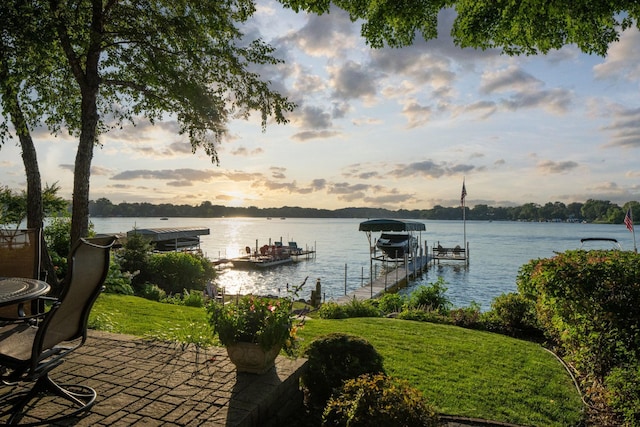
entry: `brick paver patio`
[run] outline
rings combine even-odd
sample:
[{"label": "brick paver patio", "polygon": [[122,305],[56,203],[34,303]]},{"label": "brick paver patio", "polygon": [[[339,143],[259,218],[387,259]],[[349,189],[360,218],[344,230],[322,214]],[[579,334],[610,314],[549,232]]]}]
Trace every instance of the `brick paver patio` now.
[{"label": "brick paver patio", "polygon": [[[90,331],[88,341],[50,374],[59,383],[90,385],[98,392],[97,402],[91,410],[81,418],[71,420],[59,425],[99,426],[277,426],[302,404],[302,393],[299,389],[299,378],[305,366],[305,359],[293,360],[279,356],[274,369],[264,375],[238,374],[223,348],[212,348],[205,350],[184,349],[178,344],[146,341],[137,337]],[[60,413],[62,400],[45,397],[21,421],[26,423],[54,417]],[[0,396],[15,391],[14,387],[4,386],[0,388]]]}]

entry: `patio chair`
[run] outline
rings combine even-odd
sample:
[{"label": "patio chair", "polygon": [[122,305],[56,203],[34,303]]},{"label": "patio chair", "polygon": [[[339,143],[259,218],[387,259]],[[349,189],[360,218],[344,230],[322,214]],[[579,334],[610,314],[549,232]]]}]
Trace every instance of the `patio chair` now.
[{"label": "patio chair", "polygon": [[[36,382],[29,391],[10,394],[0,401],[0,416],[10,415],[6,424],[17,424],[29,409],[38,405],[35,398],[44,393],[52,393],[71,402],[70,410],[55,419],[44,420],[39,424],[48,424],[78,415],[90,409],[94,404],[97,394],[94,389],[83,385],[58,385],[49,376],[49,372],[62,363],[68,354],[83,345],[87,337],[87,323],[90,310],[102,290],[109,266],[109,251],[117,237],[111,236],[93,239],[82,239],[73,247],[69,259],[69,271],[64,283],[60,297],[56,299],[50,309],[42,315],[42,320],[34,326],[24,322],[11,324],[0,328],[0,364],[4,369],[2,379],[5,384],[14,384],[18,382]],[[33,399],[34,404],[25,409]]]},{"label": "patio chair", "polygon": [[[41,248],[43,241],[40,229],[20,229],[16,230],[0,229],[0,277],[20,277],[36,279],[40,278],[41,262]],[[35,301],[31,306],[22,304],[0,308],[0,317],[4,320],[20,320],[20,318],[39,312],[39,305]]]},{"label": "patio chair", "polygon": [[41,246],[42,238],[40,229],[32,229],[14,230],[0,229],[0,276],[7,277],[14,277],[39,278],[40,273],[41,255]]}]

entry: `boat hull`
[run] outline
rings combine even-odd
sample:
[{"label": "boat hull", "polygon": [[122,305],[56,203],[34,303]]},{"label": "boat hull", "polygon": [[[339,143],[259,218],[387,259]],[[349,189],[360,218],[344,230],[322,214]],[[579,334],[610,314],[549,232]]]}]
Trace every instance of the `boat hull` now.
[{"label": "boat hull", "polygon": [[376,243],[376,247],[382,251],[387,257],[396,259],[405,257],[405,254],[411,255],[411,252],[417,248],[417,239],[412,235],[404,233],[399,234],[389,233],[382,233],[382,234]]}]

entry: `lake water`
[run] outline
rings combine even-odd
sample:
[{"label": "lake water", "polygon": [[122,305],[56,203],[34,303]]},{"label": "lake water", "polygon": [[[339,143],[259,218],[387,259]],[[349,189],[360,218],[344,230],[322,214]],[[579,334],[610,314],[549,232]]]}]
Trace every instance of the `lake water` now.
[{"label": "lake water", "polygon": [[[298,285],[308,276],[307,283],[300,296],[308,299],[317,279],[321,280],[324,295],[326,300],[344,295],[346,286],[348,292],[368,283],[369,274],[368,241],[365,233],[357,230],[363,219],[253,218],[170,218],[164,221],[157,218],[91,218],[97,233],[126,232],[135,228],[186,227],[204,227],[210,229],[210,235],[201,236],[201,249],[211,260],[239,256],[246,246],[253,248],[276,241],[296,241],[299,247],[316,249],[316,258],[262,271],[223,270],[218,277],[218,283],[229,293],[285,294],[287,285]],[[551,257],[556,252],[579,248],[581,237],[612,237],[617,239],[626,250],[633,250],[633,235],[622,225],[467,221],[466,228],[470,262],[468,266],[461,262],[449,262],[430,266],[409,288],[434,282],[441,276],[446,281],[450,300],[458,307],[467,306],[473,301],[478,302],[483,310],[487,310],[493,298],[503,293],[515,291],[518,268],[532,259]],[[445,247],[463,246],[463,221],[420,221],[426,224],[426,231],[422,232],[421,239],[430,249],[439,242]]]}]

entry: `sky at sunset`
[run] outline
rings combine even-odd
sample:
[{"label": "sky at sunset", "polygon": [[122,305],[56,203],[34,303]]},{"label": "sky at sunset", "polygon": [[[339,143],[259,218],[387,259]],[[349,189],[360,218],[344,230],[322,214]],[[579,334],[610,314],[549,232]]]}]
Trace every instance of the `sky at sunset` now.
[{"label": "sky at sunset", "polygon": [[[454,12],[446,10],[440,14],[440,38],[427,42],[420,40],[408,48],[371,50],[360,36],[360,26],[337,8],[325,16],[295,14],[274,1],[260,0],[255,16],[243,29],[249,39],[259,37],[276,47],[275,55],[286,63],[258,69],[261,74],[298,106],[285,125],[270,123],[262,133],[259,117],[229,122],[227,135],[218,147],[220,165],[214,165],[202,150],[193,154],[187,139],[176,132],[178,127],[171,117],[153,127],[141,117],[136,125],[102,134],[92,162],[91,199],[107,198],[114,202],[147,202],[197,205],[204,201],[227,206],[264,207],[296,206],[332,209],[347,207],[381,207],[393,209],[429,209],[435,205],[458,206],[462,183],[466,179],[467,205],[513,206],[529,202],[583,202],[589,199],[609,200],[620,205],[640,198],[640,32],[636,29],[625,32],[618,44],[612,45],[606,58],[585,55],[572,46],[538,57],[507,57],[496,51],[478,51],[454,47],[449,34]],[[34,132],[43,182],[60,184],[62,197],[71,198],[76,139],[64,134],[53,137],[44,128]],[[24,167],[14,139],[0,149],[0,184],[15,189],[25,189]]]}]

